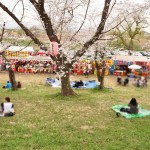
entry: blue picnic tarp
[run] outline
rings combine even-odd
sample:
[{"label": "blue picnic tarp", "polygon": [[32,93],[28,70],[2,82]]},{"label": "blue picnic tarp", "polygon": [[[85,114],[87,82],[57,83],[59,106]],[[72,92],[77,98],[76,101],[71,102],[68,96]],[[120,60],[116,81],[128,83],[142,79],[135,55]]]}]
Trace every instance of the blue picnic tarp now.
[{"label": "blue picnic tarp", "polygon": [[[96,88],[98,85],[96,81],[94,80],[91,80],[87,81],[83,81],[84,84],[85,85],[78,88]],[[53,78],[46,78],[45,83],[47,85],[51,85],[52,86],[57,84],[55,79]],[[75,85],[75,81],[72,81],[70,84],[71,88],[75,88],[76,87],[72,87]],[[59,87],[61,86],[59,85],[58,85]]]}]

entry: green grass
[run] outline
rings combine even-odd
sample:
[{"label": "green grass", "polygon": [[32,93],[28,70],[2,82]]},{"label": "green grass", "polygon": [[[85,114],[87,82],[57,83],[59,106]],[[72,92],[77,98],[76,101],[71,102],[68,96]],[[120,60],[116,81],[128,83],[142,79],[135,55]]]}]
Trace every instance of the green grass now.
[{"label": "green grass", "polygon": [[[1,137],[0,144],[0,150],[30,150],[34,149],[39,150],[121,150],[119,149],[128,150],[150,150],[150,117],[134,119],[126,119],[122,117],[117,118],[115,113],[111,109],[112,106],[116,104],[123,104],[128,103],[131,98],[135,97],[139,103],[141,105],[146,109],[150,109],[150,87],[140,88],[134,87],[131,82],[127,87],[115,85],[115,77],[107,77],[105,82],[107,86],[111,86],[114,90],[107,90],[99,91],[95,89],[83,90],[74,90],[79,96],[63,97],[59,94],[60,90],[43,85],[42,80],[36,82],[38,83],[33,85],[33,81],[29,83],[21,80],[24,84],[23,85],[26,89],[13,92],[9,90],[1,89],[0,94],[0,102],[2,102],[6,96],[10,96],[15,105],[16,115],[10,118],[0,118],[0,133]],[[1,83],[4,84],[6,79],[2,79]],[[20,80],[22,74],[16,77]],[[32,76],[25,76],[29,78]],[[33,76],[37,78],[34,74]]]}]

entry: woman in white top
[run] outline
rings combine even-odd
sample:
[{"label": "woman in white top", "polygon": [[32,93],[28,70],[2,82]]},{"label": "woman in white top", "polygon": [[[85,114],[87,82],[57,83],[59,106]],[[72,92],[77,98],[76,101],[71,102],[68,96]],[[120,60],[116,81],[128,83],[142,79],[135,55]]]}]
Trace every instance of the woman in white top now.
[{"label": "woman in white top", "polygon": [[7,97],[6,96],[5,101],[7,101],[1,104],[2,109],[2,113],[1,116],[13,116],[14,114],[14,105],[11,101],[10,103],[10,99],[11,98]]}]

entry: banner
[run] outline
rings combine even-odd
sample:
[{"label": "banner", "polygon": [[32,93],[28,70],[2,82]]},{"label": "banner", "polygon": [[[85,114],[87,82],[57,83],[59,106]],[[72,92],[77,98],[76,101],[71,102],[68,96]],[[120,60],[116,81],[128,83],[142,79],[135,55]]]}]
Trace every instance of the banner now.
[{"label": "banner", "polygon": [[5,52],[6,56],[7,57],[28,57],[29,56],[28,53],[29,52],[19,51],[12,52],[8,50]]},{"label": "banner", "polygon": [[56,56],[58,53],[58,43],[56,42],[51,42],[50,45],[50,54],[54,56]]}]

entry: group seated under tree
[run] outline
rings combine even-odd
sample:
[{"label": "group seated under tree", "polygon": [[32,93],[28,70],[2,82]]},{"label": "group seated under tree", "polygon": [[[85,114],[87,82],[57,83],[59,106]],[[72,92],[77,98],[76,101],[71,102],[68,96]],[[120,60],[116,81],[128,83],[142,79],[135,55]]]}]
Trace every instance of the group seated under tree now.
[{"label": "group seated under tree", "polygon": [[123,85],[126,86],[129,82],[129,81],[128,77],[124,78],[121,78],[119,75],[117,78],[117,82],[119,85]]},{"label": "group seated under tree", "polygon": [[135,79],[135,85],[138,87],[142,87],[147,86],[148,79],[146,78],[148,77],[145,77],[141,76],[143,77],[140,76],[136,78]]}]

